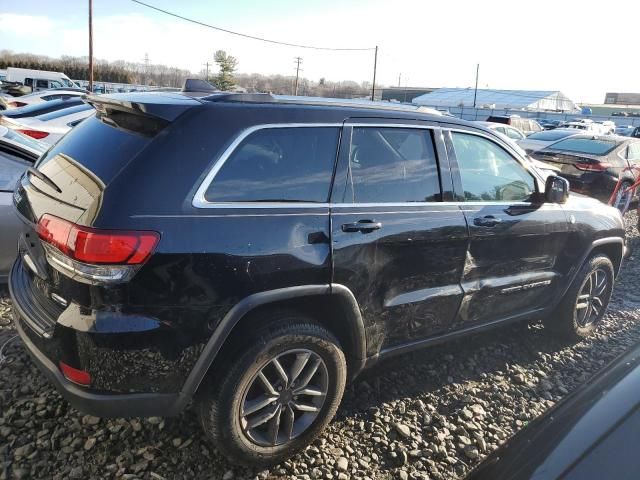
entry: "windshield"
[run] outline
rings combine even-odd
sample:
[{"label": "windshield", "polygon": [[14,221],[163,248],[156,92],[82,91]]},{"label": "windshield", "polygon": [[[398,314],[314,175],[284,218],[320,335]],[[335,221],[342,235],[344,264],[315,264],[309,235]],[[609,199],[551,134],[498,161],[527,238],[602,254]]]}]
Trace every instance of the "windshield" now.
[{"label": "windshield", "polygon": [[613,140],[593,138],[568,138],[559,141],[549,146],[549,149],[596,155],[606,155],[616,147],[619,143]]},{"label": "windshield", "polygon": [[67,108],[62,109],[52,112],[36,116],[37,119],[43,121],[47,121],[59,118],[65,116],[84,111],[94,108],[87,104],[82,104],[80,105],[74,106]]},{"label": "windshield", "polygon": [[532,134],[527,138],[533,140],[548,141],[554,141],[559,140],[568,136],[574,135],[577,133],[570,131],[548,130],[550,131],[543,131]]}]

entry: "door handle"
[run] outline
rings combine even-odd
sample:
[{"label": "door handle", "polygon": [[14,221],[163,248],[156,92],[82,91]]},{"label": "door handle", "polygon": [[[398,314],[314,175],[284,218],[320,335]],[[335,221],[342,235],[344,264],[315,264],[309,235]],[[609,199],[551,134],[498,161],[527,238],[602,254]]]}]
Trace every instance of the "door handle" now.
[{"label": "door handle", "polygon": [[480,217],[475,217],[473,220],[474,225],[478,226],[487,227],[492,227],[502,222],[502,220],[492,215],[486,215],[488,216]]},{"label": "door handle", "polygon": [[341,228],[343,232],[357,232],[368,233],[375,230],[382,228],[382,222],[375,222],[372,220],[360,220],[354,223],[349,223],[343,224]]}]

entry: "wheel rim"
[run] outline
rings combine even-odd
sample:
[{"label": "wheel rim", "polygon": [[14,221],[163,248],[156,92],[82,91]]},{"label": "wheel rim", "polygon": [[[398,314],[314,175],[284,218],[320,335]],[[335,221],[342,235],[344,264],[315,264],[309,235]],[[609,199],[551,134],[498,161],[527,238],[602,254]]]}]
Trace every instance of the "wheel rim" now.
[{"label": "wheel rim", "polygon": [[270,447],[285,444],[299,436],[310,426],[319,415],[326,398],[329,380],[327,368],[322,358],[313,351],[305,349],[294,349],[280,354],[263,365],[251,380],[247,389],[243,396],[238,413],[241,427],[247,438],[257,445]]},{"label": "wheel rim", "polygon": [[585,327],[592,324],[597,321],[604,311],[605,307],[605,298],[608,288],[608,280],[607,273],[602,269],[598,268],[591,273],[584,283],[576,302],[576,314],[578,326]]}]

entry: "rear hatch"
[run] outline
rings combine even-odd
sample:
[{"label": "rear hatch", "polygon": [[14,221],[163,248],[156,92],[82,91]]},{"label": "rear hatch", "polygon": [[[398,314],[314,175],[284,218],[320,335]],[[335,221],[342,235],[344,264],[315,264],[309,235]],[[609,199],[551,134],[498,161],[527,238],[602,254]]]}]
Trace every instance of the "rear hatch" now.
[{"label": "rear hatch", "polygon": [[[51,252],[50,246],[41,241],[43,218],[55,218],[59,225],[71,224],[91,230],[100,214],[103,197],[110,184],[128,164],[138,156],[173,119],[192,106],[193,99],[178,102],[168,101],[161,96],[146,96],[138,94],[135,98],[125,95],[89,97],[88,101],[96,108],[96,115],[85,120],[53,147],[22,177],[14,194],[14,203],[23,221],[22,230],[19,234],[19,253],[20,281],[36,288],[42,298],[77,298],[78,286],[73,276],[60,274],[60,268],[53,269],[45,253],[45,247]],[[87,306],[88,300],[78,302]]]}]

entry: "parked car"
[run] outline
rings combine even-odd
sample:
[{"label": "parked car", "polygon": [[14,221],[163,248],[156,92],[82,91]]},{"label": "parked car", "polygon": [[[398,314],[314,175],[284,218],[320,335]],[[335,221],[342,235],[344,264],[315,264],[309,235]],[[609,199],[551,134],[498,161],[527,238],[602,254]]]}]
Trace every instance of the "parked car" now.
[{"label": "parked car", "polygon": [[626,126],[622,126],[616,127],[615,132],[616,135],[625,136],[629,137],[633,135],[636,130],[636,128],[632,126],[630,126],[624,125]]},{"label": "parked car", "polygon": [[511,140],[515,142],[526,138],[526,135],[521,131],[516,128],[506,124],[493,122],[486,122],[478,121],[478,123],[490,129],[500,133],[504,135]]},{"label": "parked car", "polygon": [[13,205],[13,191],[18,180],[28,167],[33,166],[34,162],[45,152],[47,147],[41,143],[0,125],[0,283],[5,283],[11,266],[15,260],[18,235],[21,223],[15,213]]},{"label": "parked car", "polygon": [[561,176],[568,180],[573,191],[594,197],[606,203],[612,193],[617,182],[620,177],[624,178],[623,186],[628,187],[635,181],[632,172],[623,172],[623,168],[640,163],[640,140],[625,137],[613,136],[575,135],[561,140],[531,154],[532,157],[544,162],[561,168]]},{"label": "parked car", "polygon": [[82,104],[31,117],[7,120],[3,121],[3,125],[49,145],[56,143],[60,138],[86,118],[94,114],[94,109],[90,105],[82,103]]},{"label": "parked car", "polygon": [[20,83],[29,88],[33,92],[55,88],[62,88],[66,87],[77,88],[78,86],[67,77],[64,73],[60,72],[47,71],[12,67],[6,68],[6,81]]},{"label": "parked car", "polygon": [[467,476],[465,480],[499,480],[526,479],[555,480],[636,479],[640,470],[640,458],[637,454],[638,436],[640,429],[640,348],[636,346],[604,369],[593,379],[556,405],[542,416],[532,421],[501,448],[495,451]]},{"label": "parked car", "polygon": [[491,116],[487,118],[487,122],[492,122],[506,124],[511,126],[523,132],[526,136],[544,130],[536,120],[527,118],[524,118],[514,115],[510,116]]},{"label": "parked car", "polygon": [[82,105],[84,101],[79,97],[73,97],[71,98],[54,100],[16,108],[0,111],[0,126],[7,121],[36,116],[68,108],[74,106]]},{"label": "parked car", "polygon": [[13,197],[23,226],[9,284],[17,332],[36,363],[73,406],[97,416],[163,416],[179,414],[194,398],[203,428],[220,452],[236,462],[263,466],[279,462],[313,442],[336,412],[347,381],[380,359],[517,320],[545,318],[553,334],[578,340],[591,334],[603,316],[625,251],[624,226],[619,211],[587,197],[569,195],[567,181],[555,176],[544,181],[519,153],[492,131],[473,123],[386,104],[276,97],[266,94],[214,94],[198,98],[176,93],[138,93],[88,97],[97,111],[50,149],[21,181]]},{"label": "parked car", "polygon": [[532,134],[516,143],[529,154],[541,149],[555,142],[564,138],[580,134],[574,129],[559,128],[551,130],[547,130]]},{"label": "parked car", "polygon": [[74,97],[81,97],[89,92],[86,90],[79,88],[56,88],[58,89],[44,90],[40,91],[9,100],[6,105],[10,108],[15,108],[44,102],[54,100],[65,100]]},{"label": "parked car", "polygon": [[[591,119],[579,119],[563,123],[563,128],[568,129],[572,129],[581,130],[585,133],[592,133],[596,135],[607,135],[612,133],[611,127],[602,123],[592,121]],[[612,130],[615,131],[615,124]]]},{"label": "parked car", "polygon": [[[557,167],[537,160],[529,156],[527,152],[523,150],[513,138],[502,132],[506,129],[516,130],[511,127],[500,124],[485,122],[475,122],[489,128],[498,134],[503,140],[507,142],[524,158],[538,171],[543,179],[544,180],[551,175],[558,175],[561,170]],[[520,133],[522,139],[526,137]]]},{"label": "parked car", "polygon": [[561,127],[564,122],[563,120],[538,119],[535,120],[541,125],[541,127],[545,130],[550,130]]}]

